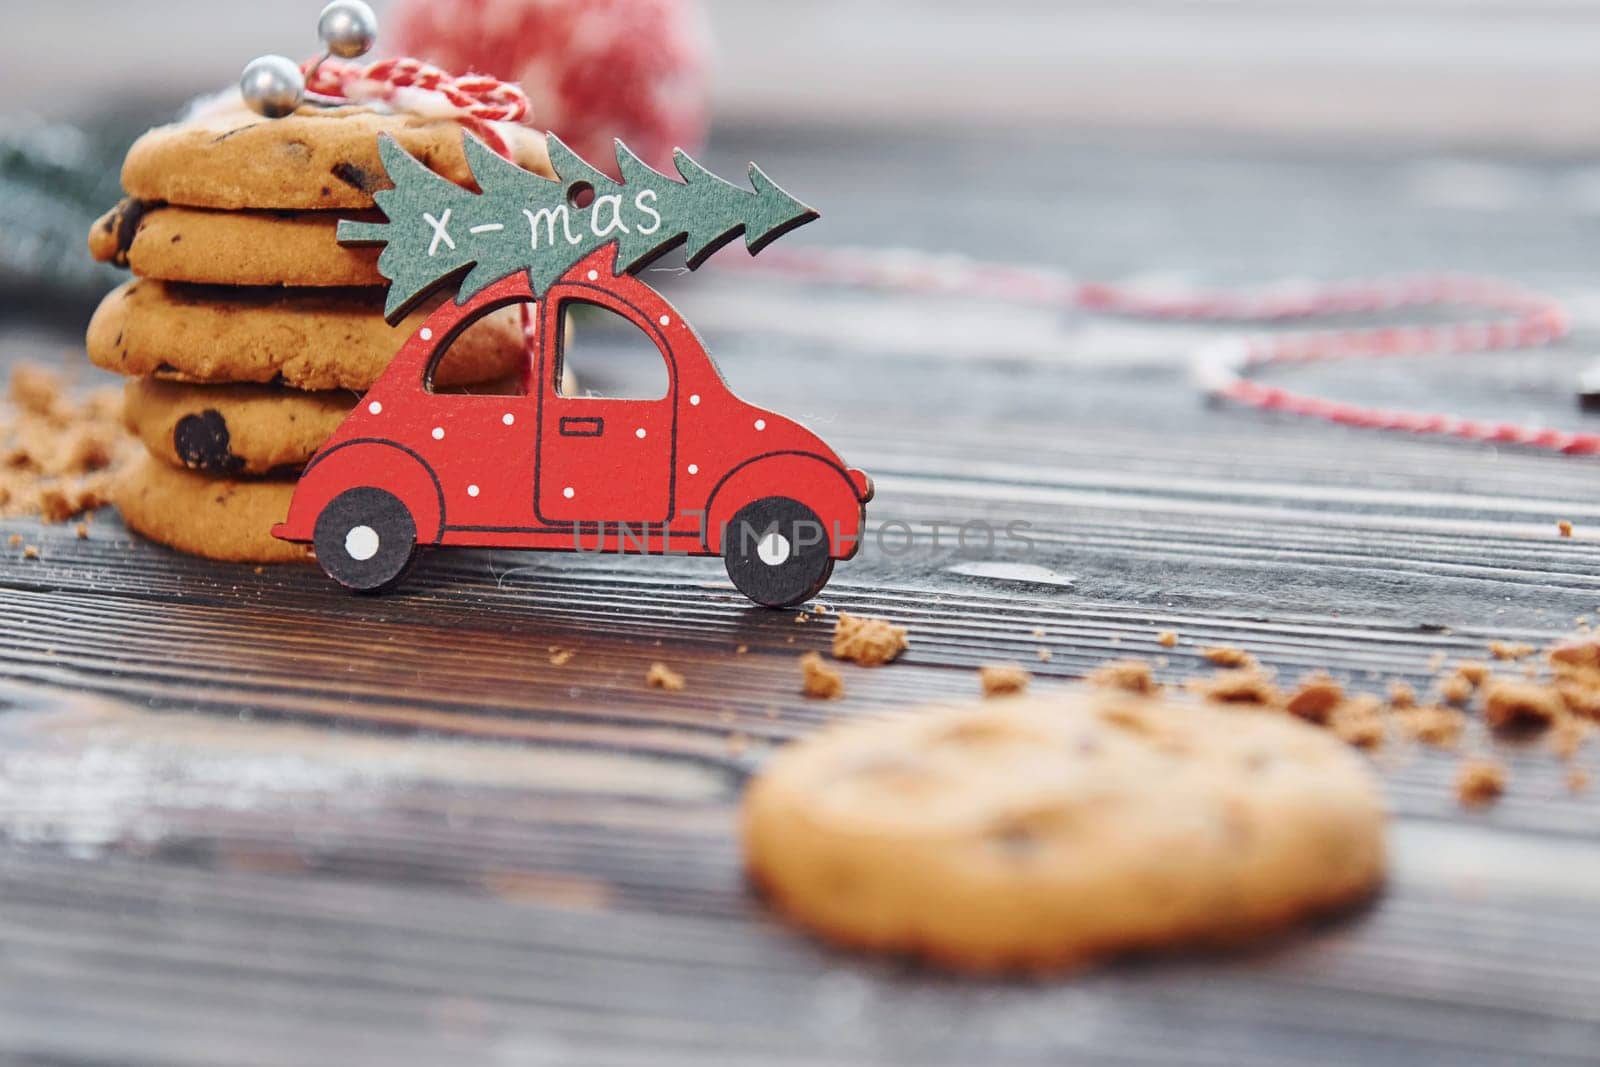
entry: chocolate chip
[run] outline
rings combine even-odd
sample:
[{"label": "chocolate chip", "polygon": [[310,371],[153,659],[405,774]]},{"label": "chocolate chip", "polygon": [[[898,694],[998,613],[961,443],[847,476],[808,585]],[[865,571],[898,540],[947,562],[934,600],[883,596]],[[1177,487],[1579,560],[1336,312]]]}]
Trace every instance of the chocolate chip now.
[{"label": "chocolate chip", "polygon": [[180,419],[174,429],[174,447],[179,457],[188,468],[216,474],[230,474],[239,472],[244,466],[243,460],[233,454],[230,449],[230,435],[224,417],[215,409],[208,409],[197,415],[187,415]]},{"label": "chocolate chip", "polygon": [[356,189],[369,194],[376,189],[376,176],[372,175],[355,165],[347,162],[341,162],[334,165],[330,172],[334,177]]},{"label": "chocolate chip", "polygon": [[128,254],[143,216],[148,206],[145,202],[132,198],[124,198],[116,205],[108,222],[108,230],[114,229],[116,249],[111,262],[120,267],[128,267]]},{"label": "chocolate chip", "polygon": [[999,849],[1014,859],[1022,859],[1036,852],[1041,844],[1038,829],[1021,819],[1002,819],[989,829],[988,836]]}]

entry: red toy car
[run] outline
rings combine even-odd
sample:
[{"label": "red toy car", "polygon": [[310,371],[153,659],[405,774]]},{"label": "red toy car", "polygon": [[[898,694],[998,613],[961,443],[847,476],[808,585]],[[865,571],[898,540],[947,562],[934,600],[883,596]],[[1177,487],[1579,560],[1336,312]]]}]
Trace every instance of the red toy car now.
[{"label": "red toy car", "polygon": [[[615,274],[613,245],[582,258],[536,301],[523,270],[485,288],[463,306],[447,301],[404,343],[388,369],[303,471],[287,519],[272,530],[281,539],[312,543],[323,570],[348,588],[376,593],[402,581],[423,544],[721,556],[736,587],[757,604],[789,606],[814,596],[829,579],[835,561],[856,553],[873,484],[863,471],[847,467],[820,438],[789,419],[743,402],[729,390],[692,329],[659,294],[630,274]],[[598,305],[631,320],[656,343],[668,373],[665,396],[647,400],[562,395],[562,307],[570,301]],[[466,395],[431,391],[431,373],[455,336],[478,317],[518,301],[529,305],[530,342],[521,395]]]}]

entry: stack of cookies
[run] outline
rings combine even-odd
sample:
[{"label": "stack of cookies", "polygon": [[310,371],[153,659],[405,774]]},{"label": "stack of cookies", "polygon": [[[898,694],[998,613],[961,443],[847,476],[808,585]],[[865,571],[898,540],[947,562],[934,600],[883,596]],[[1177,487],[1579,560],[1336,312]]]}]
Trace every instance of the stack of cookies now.
[{"label": "stack of cookies", "polygon": [[[344,248],[334,236],[339,218],[378,218],[372,193],[389,185],[378,156],[378,137],[386,133],[443,177],[473,188],[456,121],[356,108],[304,108],[282,119],[264,119],[233,99],[206,107],[177,124],[152,129],[130,148],[121,175],[126,198],[94,225],[88,242],[95,258],[131,268],[135,277],[106,296],[87,329],[88,355],[96,365],[127,376],[124,419],[147,453],[126,468],[113,492],[127,525],[148,537],[189,553],[227,561],[274,562],[305,558],[305,547],[275,540],[269,529],[287,514],[295,477],[443,295],[391,328],[382,317],[385,281],[375,268],[379,248]],[[473,389],[514,377],[525,357],[521,310],[513,306],[479,320],[456,340],[433,378],[439,386]],[[499,126],[517,164],[551,176],[542,135],[524,127]]]}]

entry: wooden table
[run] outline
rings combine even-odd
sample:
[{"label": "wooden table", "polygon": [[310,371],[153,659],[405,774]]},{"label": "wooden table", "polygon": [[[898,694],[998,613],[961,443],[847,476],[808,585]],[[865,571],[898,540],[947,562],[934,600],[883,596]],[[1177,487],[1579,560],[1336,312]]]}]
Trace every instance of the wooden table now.
[{"label": "wooden table", "polygon": [[[772,747],[827,722],[913,701],[973,696],[980,663],[1025,661],[1043,688],[1111,657],[1168,655],[1167,678],[1197,672],[1202,643],[1241,644],[1289,678],[1317,666],[1378,691],[1394,677],[1425,685],[1432,656],[1480,657],[1490,638],[1544,642],[1600,608],[1600,478],[1592,461],[1356,432],[1205,406],[1188,385],[1182,362],[1196,331],[804,289],[710,274],[671,289],[744,397],[803,417],[879,484],[871,519],[909,524],[837,571],[825,603],[909,624],[911,651],[890,668],[846,670],[847,700],[815,704],[799,696],[797,655],[827,646],[830,624],[748,607],[712,561],[448,552],[430,556],[402,596],[351,598],[310,568],[253,569],[194,561],[137,540],[104,512],[87,542],[27,519],[0,524],[42,547],[38,561],[0,554],[0,1062],[62,1064],[441,1064],[1153,1062],[1236,1064],[1597,1062],[1600,1045],[1600,800],[1566,793],[1560,763],[1538,747],[1509,750],[1510,794],[1490,811],[1463,813],[1449,785],[1459,756],[1395,747],[1378,756],[1392,810],[1393,878],[1375,906],[1248,952],[1123,962],[1055,983],[966,981],[829,950],[775,921],[742,883],[733,821],[742,782]],[[1579,164],[1100,139],[855,135],[804,130],[728,132],[705,161],[722,172],[752,157],[825,214],[799,241],[903,245],[1062,265],[1093,277],[1222,284],[1444,268],[1502,273],[1575,300],[1579,335],[1557,352],[1295,371],[1295,383],[1343,396],[1581,425],[1570,391],[1593,318],[1594,225]],[[1031,553],[958,549],[951,531],[968,520],[1030,522]],[[78,323],[50,333],[7,316],[5,360],[70,351]],[[681,694],[646,689],[645,670],[660,659],[688,677]],[[1183,635],[1171,653],[1154,642],[1163,628]]]}]

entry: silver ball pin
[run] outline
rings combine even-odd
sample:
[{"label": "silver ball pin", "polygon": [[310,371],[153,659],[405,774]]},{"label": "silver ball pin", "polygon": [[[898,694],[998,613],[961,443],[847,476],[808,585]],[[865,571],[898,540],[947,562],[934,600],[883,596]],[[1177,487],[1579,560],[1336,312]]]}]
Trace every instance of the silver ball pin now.
[{"label": "silver ball pin", "polygon": [[318,24],[318,36],[330,54],[348,59],[366,54],[374,45],[378,31],[377,18],[372,8],[362,0],[334,0],[322,10]]},{"label": "silver ball pin", "polygon": [[304,101],[305,81],[298,65],[286,57],[268,54],[253,60],[244,68],[239,85],[245,103],[254,111],[268,118],[278,118],[292,113]]}]

